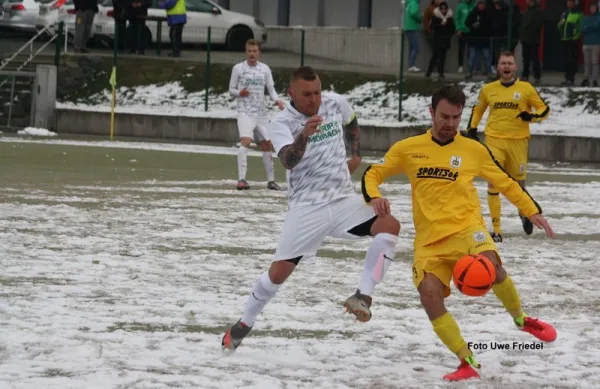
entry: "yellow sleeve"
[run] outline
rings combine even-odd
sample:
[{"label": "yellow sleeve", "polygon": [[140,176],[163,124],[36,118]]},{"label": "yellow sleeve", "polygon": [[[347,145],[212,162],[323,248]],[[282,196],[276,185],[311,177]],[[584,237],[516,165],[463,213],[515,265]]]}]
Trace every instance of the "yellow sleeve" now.
[{"label": "yellow sleeve", "polygon": [[531,122],[540,122],[544,120],[548,117],[550,112],[550,108],[544,100],[539,94],[536,89],[532,87],[532,92],[529,98],[529,102],[535,111],[534,115]]},{"label": "yellow sleeve", "polygon": [[494,158],[492,153],[487,147],[480,143],[476,143],[479,147],[483,148],[480,169],[480,176],[490,183],[524,214],[525,216],[530,217],[535,214],[541,214],[542,210],[536,201],[531,197],[529,193],[520,186],[518,182],[511,177],[499,164]]},{"label": "yellow sleeve", "polygon": [[473,128],[477,128],[485,112],[488,107],[488,103],[486,95],[485,87],[482,87],[479,95],[477,103],[473,107],[472,112],[468,123],[467,130]]},{"label": "yellow sleeve", "polygon": [[378,187],[383,183],[386,178],[403,172],[402,153],[402,141],[398,141],[392,146],[385,155],[383,161],[380,163],[370,165],[365,171],[363,175],[361,184],[364,200],[368,203],[374,198],[382,197]]}]

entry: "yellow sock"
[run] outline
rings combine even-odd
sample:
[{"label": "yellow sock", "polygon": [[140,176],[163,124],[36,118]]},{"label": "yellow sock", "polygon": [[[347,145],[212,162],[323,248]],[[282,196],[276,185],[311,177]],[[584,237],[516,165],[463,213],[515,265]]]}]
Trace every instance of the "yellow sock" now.
[{"label": "yellow sock", "polygon": [[501,225],[501,202],[500,197],[498,192],[492,192],[488,191],[488,205],[490,213],[492,219],[493,231],[499,234],[502,234]]},{"label": "yellow sock", "polygon": [[521,318],[524,314],[521,305],[520,299],[517,291],[513,283],[511,278],[507,275],[505,279],[502,283],[494,285],[492,289],[494,293],[497,297],[502,303],[505,308],[511,315],[515,319]]},{"label": "yellow sock", "polygon": [[452,315],[448,311],[443,315],[433,320],[432,324],[434,331],[449,350],[456,354],[461,360],[471,355],[472,354],[461,334],[458,325]]}]

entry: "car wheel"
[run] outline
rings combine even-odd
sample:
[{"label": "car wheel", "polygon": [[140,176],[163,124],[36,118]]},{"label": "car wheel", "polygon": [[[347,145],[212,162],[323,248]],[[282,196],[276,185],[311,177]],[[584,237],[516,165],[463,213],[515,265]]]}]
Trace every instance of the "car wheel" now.
[{"label": "car wheel", "polygon": [[230,51],[244,51],[246,41],[255,38],[251,29],[245,26],[235,26],[230,29],[227,35],[227,49]]}]

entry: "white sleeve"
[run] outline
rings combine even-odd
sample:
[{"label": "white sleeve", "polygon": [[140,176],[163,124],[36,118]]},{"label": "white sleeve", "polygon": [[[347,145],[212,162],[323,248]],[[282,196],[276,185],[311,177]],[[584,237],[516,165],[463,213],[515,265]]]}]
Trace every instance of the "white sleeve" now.
[{"label": "white sleeve", "polygon": [[346,125],[350,123],[355,117],[355,113],[353,109],[348,102],[345,97],[341,96],[342,95],[337,95],[337,99],[342,113],[342,120],[344,125]]},{"label": "white sleeve", "polygon": [[266,87],[270,97],[273,102],[277,101],[278,100],[278,96],[276,91],[274,87],[274,82],[273,78],[272,73],[269,67],[266,67],[265,69]]},{"label": "white sleeve", "polygon": [[232,70],[229,86],[229,93],[234,97],[239,97],[240,95],[240,91],[238,88],[238,82],[241,70],[239,65],[235,65]]},{"label": "white sleeve", "polygon": [[268,129],[269,136],[273,146],[276,154],[279,154],[279,151],[284,147],[293,143],[295,139],[292,134],[291,130],[285,121],[277,117],[270,122]]}]

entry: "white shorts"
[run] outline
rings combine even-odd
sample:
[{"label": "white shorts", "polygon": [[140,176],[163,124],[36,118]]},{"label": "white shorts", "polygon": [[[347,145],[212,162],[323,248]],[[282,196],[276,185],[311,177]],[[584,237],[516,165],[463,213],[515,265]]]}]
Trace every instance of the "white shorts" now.
[{"label": "white shorts", "polygon": [[361,237],[348,233],[348,231],[376,216],[372,206],[366,203],[360,194],[335,200],[329,203],[297,207],[289,210],[286,216],[278,247],[276,251],[274,260],[287,260],[302,256],[310,257],[316,254],[325,237],[356,239]]},{"label": "white shorts", "polygon": [[269,117],[265,116],[251,116],[244,114],[239,114],[238,117],[237,122],[239,133],[239,138],[249,138],[254,139],[254,131],[256,130],[258,136],[256,140],[270,140],[267,129],[269,124]]}]

